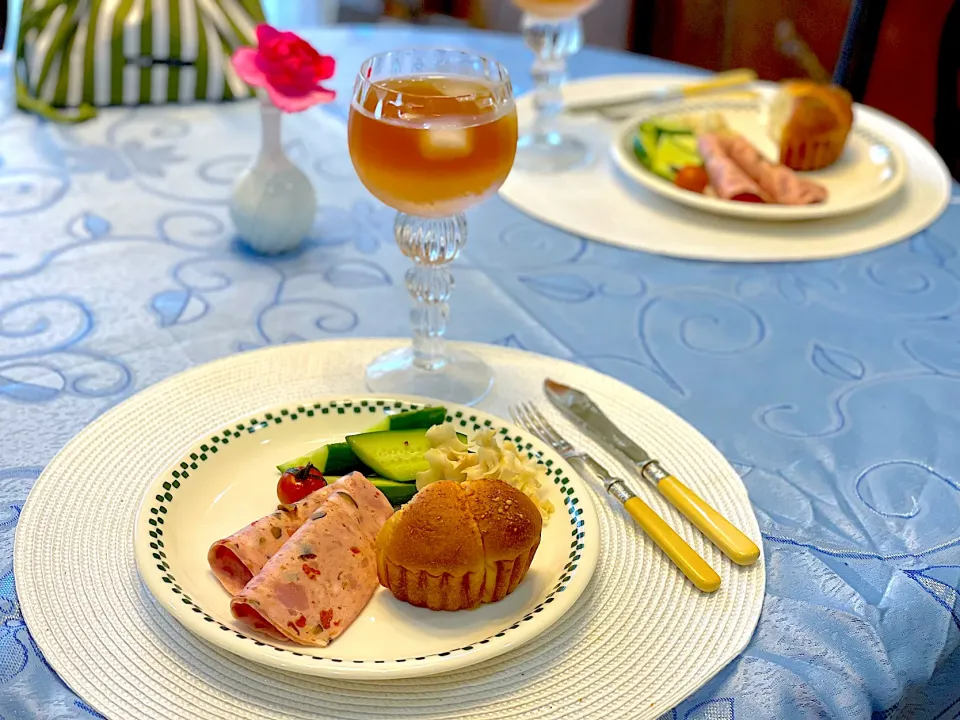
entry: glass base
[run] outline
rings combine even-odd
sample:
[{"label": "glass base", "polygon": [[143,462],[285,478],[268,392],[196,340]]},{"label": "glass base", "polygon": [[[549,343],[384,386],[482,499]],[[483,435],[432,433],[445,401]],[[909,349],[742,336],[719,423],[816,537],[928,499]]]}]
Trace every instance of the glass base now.
[{"label": "glass base", "polygon": [[414,353],[412,347],[405,347],[378,356],[366,369],[366,384],[371,391],[388,395],[405,394],[417,395],[465,405],[473,405],[485,397],[493,386],[494,379],[492,370],[481,360],[466,351],[448,350],[446,362],[437,369],[427,370],[414,365]]},{"label": "glass base", "polygon": [[545,173],[555,173],[583,168],[590,164],[593,158],[593,154],[589,146],[578,138],[556,132],[545,135],[524,134],[519,140],[515,166],[525,171]]}]

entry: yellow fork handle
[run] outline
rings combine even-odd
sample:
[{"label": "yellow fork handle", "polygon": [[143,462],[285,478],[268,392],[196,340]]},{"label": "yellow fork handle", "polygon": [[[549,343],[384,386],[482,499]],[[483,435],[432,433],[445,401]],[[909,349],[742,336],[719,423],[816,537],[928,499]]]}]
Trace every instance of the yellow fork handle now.
[{"label": "yellow fork handle", "polygon": [[760,551],[757,545],[699,496],[672,475],[668,475],[657,482],[658,491],[725,554],[735,563],[746,566],[755,562],[759,557]]},{"label": "yellow fork handle", "polygon": [[748,84],[756,80],[757,76],[755,71],[747,69],[739,69],[720,73],[703,82],[690,84],[683,86],[682,91],[685,96],[690,96],[725,88],[735,87]]},{"label": "yellow fork handle", "polygon": [[644,531],[677,566],[692,583],[703,592],[712,593],[720,587],[721,578],[696,551],[691,548],[657,513],[638,497],[634,496],[628,499],[624,504],[627,511]]}]

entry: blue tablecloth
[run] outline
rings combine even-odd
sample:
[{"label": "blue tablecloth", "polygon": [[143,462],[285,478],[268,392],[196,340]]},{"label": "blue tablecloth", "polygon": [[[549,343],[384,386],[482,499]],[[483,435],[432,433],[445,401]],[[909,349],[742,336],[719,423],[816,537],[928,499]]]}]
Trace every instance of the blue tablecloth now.
[{"label": "blue tablecloth", "polygon": [[[616,376],[663,402],[700,428],[740,470],[760,519],[768,565],[767,595],[757,632],[745,653],[667,719],[960,718],[960,251],[960,210],[955,203],[933,227],[891,248],[838,261],[788,265],[729,265],[674,260],[592,243],[539,224],[494,199],[472,213],[471,240],[458,265],[450,335],[570,358]],[[42,659],[19,612],[11,568],[14,528],[31,484],[54,453],[97,415],[136,391],[193,365],[265,344],[348,336],[406,335],[403,259],[392,242],[392,213],[368,197],[351,170],[342,128],[354,68],[373,51],[411,44],[467,45],[492,54],[510,66],[519,92],[528,89],[528,56],[517,37],[442,31],[428,36],[406,29],[340,28],[308,35],[339,60],[339,103],[286,120],[289,153],[312,175],[322,205],[313,237],[297,257],[270,260],[254,256],[234,243],[224,202],[232,179],[257,148],[258,118],[254,105],[116,110],[78,128],[51,127],[17,114],[0,123],[0,654],[0,719],[85,717],[97,714],[67,689]],[[590,49],[572,61],[572,75],[683,69],[669,63]]]}]

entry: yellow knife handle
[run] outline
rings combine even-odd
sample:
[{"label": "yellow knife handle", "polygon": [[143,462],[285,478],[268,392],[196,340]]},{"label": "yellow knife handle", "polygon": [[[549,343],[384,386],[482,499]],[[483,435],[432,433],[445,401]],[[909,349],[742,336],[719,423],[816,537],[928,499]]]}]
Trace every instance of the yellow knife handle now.
[{"label": "yellow knife handle", "polygon": [[657,482],[658,491],[726,555],[737,564],[746,566],[752,564],[759,558],[760,552],[758,546],[717,511],[689,488],[672,475],[667,474]]},{"label": "yellow knife handle", "polygon": [[739,69],[724,72],[714,75],[710,79],[700,83],[687,84],[682,87],[682,91],[685,96],[690,96],[706,92],[749,84],[757,79],[757,75],[755,71],[747,69]]},{"label": "yellow knife handle", "polygon": [[692,583],[703,592],[712,593],[720,587],[721,578],[696,551],[687,544],[657,513],[638,497],[634,496],[624,502],[625,508],[643,530],[677,566]]}]

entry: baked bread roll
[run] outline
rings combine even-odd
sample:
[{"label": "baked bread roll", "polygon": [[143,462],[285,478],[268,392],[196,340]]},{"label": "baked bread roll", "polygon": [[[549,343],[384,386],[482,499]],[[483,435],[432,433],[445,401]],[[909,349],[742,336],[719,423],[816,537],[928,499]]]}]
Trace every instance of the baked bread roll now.
[{"label": "baked bread roll", "polygon": [[419,607],[452,611],[477,607],[482,602],[497,602],[512,592],[525,577],[540,542],[542,523],[540,512],[525,494],[498,480],[479,480],[465,482],[441,481],[428,485],[388,520],[379,533],[376,546],[379,582],[400,600]]},{"label": "baked bread roll", "polygon": [[810,81],[789,81],[782,84],[770,107],[768,128],[771,138],[780,145],[780,163],[794,170],[806,171],[822,169],[836,162],[842,153],[848,135],[853,123],[852,98],[848,92],[838,86],[820,84]]}]

